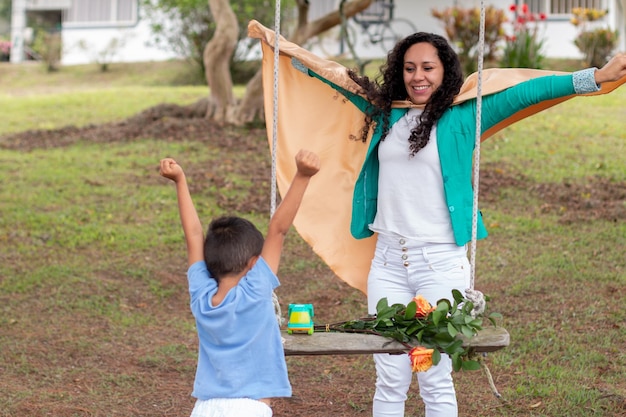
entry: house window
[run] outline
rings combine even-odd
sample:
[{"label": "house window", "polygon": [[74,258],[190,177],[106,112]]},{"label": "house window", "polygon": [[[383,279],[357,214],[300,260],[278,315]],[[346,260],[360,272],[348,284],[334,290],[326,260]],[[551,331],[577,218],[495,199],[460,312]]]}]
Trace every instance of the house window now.
[{"label": "house window", "polygon": [[73,0],[71,8],[64,11],[63,16],[63,22],[64,26],[78,27],[89,26],[129,26],[137,23],[137,1],[127,0]]},{"label": "house window", "polygon": [[530,11],[533,13],[544,13],[549,16],[558,15],[570,15],[573,8],[590,8],[603,10],[606,9],[605,0],[526,0],[525,2],[529,7]]}]

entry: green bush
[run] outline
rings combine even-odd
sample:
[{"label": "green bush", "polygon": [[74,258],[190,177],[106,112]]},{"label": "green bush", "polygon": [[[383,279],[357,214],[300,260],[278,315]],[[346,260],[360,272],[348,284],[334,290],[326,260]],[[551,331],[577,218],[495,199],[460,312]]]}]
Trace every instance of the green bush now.
[{"label": "green bush", "polygon": [[511,36],[507,36],[502,58],[500,62],[500,67],[519,68],[528,68],[541,69],[543,61],[545,57],[541,51],[544,44],[544,40],[540,34],[540,22],[545,21],[546,17],[545,14],[532,14],[525,3],[520,6],[512,5],[508,9],[516,14],[513,23],[513,32]]},{"label": "green bush", "polygon": [[574,42],[575,44],[583,54],[585,62],[587,66],[600,68],[607,62],[616,47],[618,38],[618,31],[612,31],[606,27],[593,30],[580,32]]},{"label": "green bush", "polygon": [[[454,6],[443,10],[431,9],[432,16],[442,21],[449,41],[456,47],[465,75],[469,75],[477,70],[477,63],[480,27],[480,8],[463,8]],[[488,5],[485,10],[484,62],[494,60],[497,49],[497,45],[505,36],[502,24],[507,20],[504,11]]]},{"label": "green bush", "polygon": [[570,22],[580,30],[574,42],[583,55],[586,66],[600,68],[606,63],[618,44],[618,30],[613,31],[606,27],[601,27],[591,28],[592,23],[603,20],[608,11],[599,9],[587,8],[574,8],[572,11],[573,17]]}]

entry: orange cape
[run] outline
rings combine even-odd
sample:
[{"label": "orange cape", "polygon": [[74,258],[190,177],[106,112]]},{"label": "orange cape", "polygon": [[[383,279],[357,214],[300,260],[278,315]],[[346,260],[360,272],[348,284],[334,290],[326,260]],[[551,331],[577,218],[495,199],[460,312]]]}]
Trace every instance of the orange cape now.
[{"label": "orange cape", "polygon": [[[365,293],[367,286],[367,278],[375,247],[376,235],[366,239],[356,240],[350,233],[352,199],[354,186],[364,160],[369,145],[358,140],[364,120],[364,114],[331,87],[295,69],[290,60],[295,58],[322,77],[352,92],[358,93],[358,87],[347,75],[346,68],[335,62],[323,59],[280,36],[279,43],[278,112],[276,162],[277,187],[281,195],[285,194],[296,171],[293,156],[302,148],[316,152],[321,160],[321,170],[311,181],[294,222],[295,229],[340,279]],[[248,37],[260,39],[263,53],[262,65],[266,126],[270,149],[273,145],[274,51],[275,33],[254,20],[248,24]],[[560,72],[528,69],[488,69],[483,71],[482,95],[491,94],[532,78]],[[515,122],[574,97],[568,96],[536,104],[521,111],[488,130],[482,135],[482,141]],[[477,96],[477,73],[468,77],[455,101],[459,103]],[[602,90],[592,95],[608,93],[625,82],[625,77],[618,82],[602,84]],[[396,107],[410,107],[410,102],[396,102]]]}]

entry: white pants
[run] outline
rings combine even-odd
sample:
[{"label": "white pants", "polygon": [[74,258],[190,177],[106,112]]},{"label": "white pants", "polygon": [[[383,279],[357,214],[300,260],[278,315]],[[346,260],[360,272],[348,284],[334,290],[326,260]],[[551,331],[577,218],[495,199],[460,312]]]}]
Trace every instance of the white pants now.
[{"label": "white pants", "polygon": [[[471,273],[465,246],[460,247],[454,244],[424,244],[404,238],[379,235],[374,257],[368,278],[368,313],[376,314],[376,305],[380,299],[386,297],[390,305],[397,303],[407,304],[417,295],[423,295],[433,306],[440,298],[446,298],[452,301],[452,289],[457,289],[462,292],[469,287]],[[404,417],[405,402],[412,379],[412,371],[408,355],[374,354],[377,376],[373,405],[373,417]],[[417,373],[420,395],[425,403],[425,417],[457,417],[458,413],[455,391],[451,373],[452,367],[450,357],[443,353],[440,363],[427,371]]]},{"label": "white pants", "polygon": [[271,407],[265,403],[257,400],[246,398],[218,398],[206,400],[197,400],[193,409],[190,417],[272,417],[273,413]]}]

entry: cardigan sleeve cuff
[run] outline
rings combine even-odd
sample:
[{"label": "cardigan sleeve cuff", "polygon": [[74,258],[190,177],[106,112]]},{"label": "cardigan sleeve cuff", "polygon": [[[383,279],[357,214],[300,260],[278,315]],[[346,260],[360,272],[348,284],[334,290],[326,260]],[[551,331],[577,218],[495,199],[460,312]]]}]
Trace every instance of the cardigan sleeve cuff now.
[{"label": "cardigan sleeve cuff", "polygon": [[600,87],[595,81],[594,75],[597,68],[589,68],[583,70],[577,71],[572,73],[573,79],[573,84],[576,94],[583,94],[595,92],[600,91]]},{"label": "cardigan sleeve cuff", "polygon": [[301,61],[294,57],[292,57],[291,62],[292,66],[297,70],[309,76],[308,69]]}]

